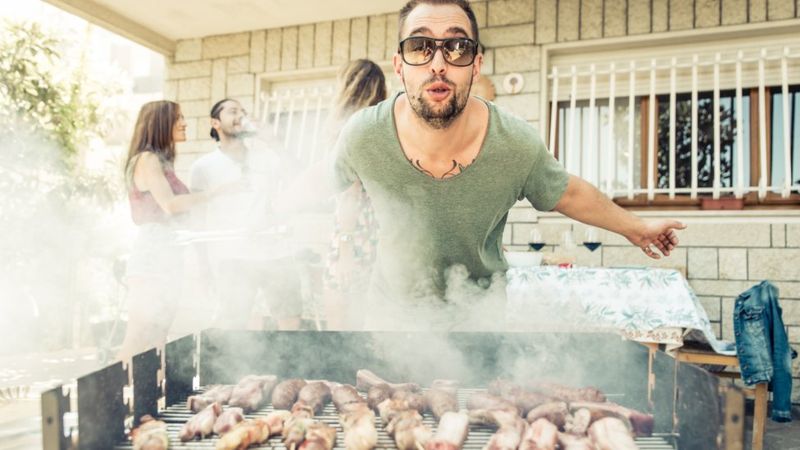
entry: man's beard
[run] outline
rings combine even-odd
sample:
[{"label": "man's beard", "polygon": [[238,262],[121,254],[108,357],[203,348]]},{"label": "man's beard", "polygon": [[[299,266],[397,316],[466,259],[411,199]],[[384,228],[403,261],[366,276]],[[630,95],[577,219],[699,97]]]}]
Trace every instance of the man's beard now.
[{"label": "man's beard", "polygon": [[[408,96],[409,102],[413,111],[427,123],[432,129],[447,129],[452,123],[465,109],[471,88],[472,79],[465,91],[460,92],[455,84],[451,81],[444,77],[432,77],[421,85],[425,86],[435,82],[443,82],[450,86],[453,94],[441,110],[437,112],[423,97],[424,91],[423,87],[417,96],[411,95]],[[407,86],[405,91],[408,93]]]},{"label": "man's beard", "polygon": [[236,129],[236,125],[232,124],[228,126],[223,125],[220,129],[222,135],[229,139],[243,139],[252,136],[253,134],[252,132],[242,127],[237,131]]}]

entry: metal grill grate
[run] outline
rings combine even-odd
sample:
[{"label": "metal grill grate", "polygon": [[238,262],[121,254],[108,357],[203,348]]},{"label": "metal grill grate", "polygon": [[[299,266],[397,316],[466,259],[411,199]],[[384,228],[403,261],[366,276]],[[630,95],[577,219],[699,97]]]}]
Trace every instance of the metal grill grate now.
[{"label": "metal grill grate", "polygon": [[[194,415],[186,406],[185,401],[169,407],[160,413],[159,419],[167,423],[171,450],[214,449],[217,441],[217,436],[189,442],[181,442],[177,436],[185,422]],[[495,430],[489,427],[471,426],[467,439],[463,447],[464,450],[482,450]],[[332,403],[328,403],[321,414],[314,418],[337,429],[337,445],[333,450],[345,450],[340,445],[343,439],[343,431],[338,419],[338,412]],[[672,436],[657,436],[635,439],[640,450],[676,450],[667,439]],[[380,422],[380,418],[376,416],[376,428],[378,432],[378,441],[376,449],[396,449],[393,440],[388,436]],[[260,449],[286,450],[280,436],[276,436],[260,446],[249,448]],[[460,408],[465,409],[467,400],[473,393],[486,391],[482,389],[459,389],[458,398]],[[274,410],[271,405],[250,414],[245,414],[246,418],[264,417]],[[422,421],[435,432],[436,423],[431,413],[426,413]],[[115,450],[132,450],[131,442],[115,446]],[[202,393],[206,389],[200,388],[196,393]],[[619,397],[610,393],[609,398]]]}]

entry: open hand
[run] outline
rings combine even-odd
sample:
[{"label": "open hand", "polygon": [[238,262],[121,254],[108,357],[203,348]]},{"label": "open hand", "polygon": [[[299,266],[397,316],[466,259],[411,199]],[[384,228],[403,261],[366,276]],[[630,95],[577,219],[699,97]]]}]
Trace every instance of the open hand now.
[{"label": "open hand", "polygon": [[630,242],[642,249],[645,254],[654,259],[660,259],[661,255],[653,249],[653,245],[665,256],[669,256],[671,251],[678,245],[678,238],[674,230],[681,230],[686,228],[686,225],[676,220],[658,220],[654,221],[643,221],[635,234],[627,237]]}]

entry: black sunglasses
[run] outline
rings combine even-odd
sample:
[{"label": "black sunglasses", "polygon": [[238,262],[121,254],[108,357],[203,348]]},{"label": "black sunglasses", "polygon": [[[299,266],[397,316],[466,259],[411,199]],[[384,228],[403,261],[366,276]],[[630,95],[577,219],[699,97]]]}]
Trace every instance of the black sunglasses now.
[{"label": "black sunglasses", "polygon": [[413,36],[402,40],[399,44],[399,52],[404,62],[409,65],[418,66],[426,64],[432,61],[437,50],[441,48],[444,59],[449,64],[460,67],[464,67],[473,64],[478,48],[476,41],[468,38],[451,38],[439,39],[422,36]]}]

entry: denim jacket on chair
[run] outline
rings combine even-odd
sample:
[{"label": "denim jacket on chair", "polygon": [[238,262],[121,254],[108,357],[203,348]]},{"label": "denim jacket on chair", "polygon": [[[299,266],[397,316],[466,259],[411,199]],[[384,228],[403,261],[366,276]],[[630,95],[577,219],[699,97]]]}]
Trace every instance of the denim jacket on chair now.
[{"label": "denim jacket on chair", "polygon": [[791,422],[791,395],[792,387],[791,364],[791,352],[782,319],[782,312],[778,300],[778,289],[768,281],[763,281],[740,295],[736,300],[733,316],[734,328],[737,351],[743,381],[750,385],[769,381],[773,396],[772,420],[780,422]]}]

